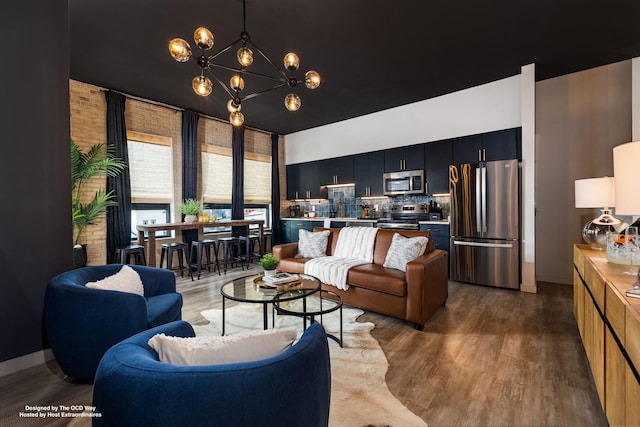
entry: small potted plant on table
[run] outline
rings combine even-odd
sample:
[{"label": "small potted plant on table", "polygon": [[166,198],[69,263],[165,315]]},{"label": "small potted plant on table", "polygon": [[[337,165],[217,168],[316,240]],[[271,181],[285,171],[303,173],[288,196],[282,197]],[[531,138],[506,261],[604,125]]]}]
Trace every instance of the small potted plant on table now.
[{"label": "small potted plant on table", "polygon": [[260,265],[263,267],[265,276],[270,276],[276,274],[276,269],[279,263],[279,261],[277,257],[271,253],[266,253],[268,254],[264,254],[260,260]]},{"label": "small potted plant on table", "polygon": [[184,222],[191,223],[196,222],[198,218],[197,215],[201,212],[202,205],[200,201],[195,199],[185,199],[182,205],[181,211],[185,215]]}]

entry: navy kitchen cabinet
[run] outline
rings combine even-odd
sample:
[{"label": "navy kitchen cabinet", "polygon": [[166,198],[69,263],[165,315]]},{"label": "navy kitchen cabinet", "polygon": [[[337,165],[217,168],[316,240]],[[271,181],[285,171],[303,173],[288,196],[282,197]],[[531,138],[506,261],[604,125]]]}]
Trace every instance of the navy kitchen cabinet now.
[{"label": "navy kitchen cabinet", "polygon": [[383,196],[384,153],[383,151],[377,151],[353,156],[354,160],[354,170],[355,192],[355,197]]},{"label": "navy kitchen cabinet", "polygon": [[431,232],[432,238],[436,246],[436,249],[441,249],[449,252],[450,246],[450,228],[448,223],[444,223],[440,224],[436,223],[430,223],[426,224],[420,224],[420,230],[426,230]]},{"label": "navy kitchen cabinet", "polygon": [[481,134],[473,135],[453,139],[453,164],[476,163],[480,161],[492,161],[514,159],[521,159],[521,128],[513,128]]},{"label": "navy kitchen cabinet", "polygon": [[320,199],[327,198],[327,191],[326,187],[321,186],[320,177],[320,161],[313,161],[297,164],[287,165],[286,169],[287,173],[287,200],[304,199]]},{"label": "navy kitchen cabinet", "polygon": [[400,147],[384,150],[384,172],[392,172],[408,170],[420,170],[424,169],[424,143],[415,145]]},{"label": "navy kitchen cabinet", "polygon": [[285,242],[285,243],[289,243],[298,242],[299,238],[299,230],[303,229],[308,231],[312,231],[314,227],[322,227],[323,221],[304,220],[300,219],[300,220],[281,220]]},{"label": "navy kitchen cabinet", "polygon": [[427,186],[427,194],[438,194],[449,193],[449,165],[453,163],[453,140],[443,140],[424,144],[424,161]]},{"label": "navy kitchen cabinet", "polygon": [[354,156],[344,156],[342,157],[321,160],[319,169],[320,177],[320,184],[322,185],[339,184],[354,183]]}]

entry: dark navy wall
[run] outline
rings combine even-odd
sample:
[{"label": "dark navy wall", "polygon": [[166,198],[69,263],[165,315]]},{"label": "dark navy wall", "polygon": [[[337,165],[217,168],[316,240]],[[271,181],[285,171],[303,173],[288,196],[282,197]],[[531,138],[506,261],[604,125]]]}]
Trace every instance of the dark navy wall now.
[{"label": "dark navy wall", "polygon": [[70,217],[70,171],[69,148],[70,131],[69,104],[69,33],[68,0],[23,0],[4,3],[0,21],[0,38],[3,42],[0,76],[0,139],[2,158],[0,169],[0,272],[0,362],[38,351],[48,346],[44,338],[42,320],[44,293],[48,278],[72,266],[72,233]]}]

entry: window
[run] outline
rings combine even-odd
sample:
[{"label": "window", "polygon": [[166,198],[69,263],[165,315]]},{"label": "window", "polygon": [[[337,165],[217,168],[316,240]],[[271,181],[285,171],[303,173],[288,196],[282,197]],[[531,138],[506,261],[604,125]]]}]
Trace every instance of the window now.
[{"label": "window", "polygon": [[171,138],[161,137],[132,132],[128,132],[128,145],[129,167],[131,185],[132,203],[170,203],[173,199],[173,178]]},{"label": "window", "polygon": [[232,153],[230,149],[208,145],[204,145],[202,151],[202,187],[203,201],[207,203],[231,203],[232,189]]},{"label": "window", "polygon": [[[137,239],[137,233],[136,224],[162,224],[171,222],[170,217],[170,204],[155,204],[133,203],[131,215],[132,220],[131,223],[132,227],[131,232],[131,236],[132,240]],[[156,232],[156,237],[170,237],[172,232],[166,230]]]},{"label": "window", "polygon": [[[244,219],[249,220],[260,220],[264,221],[264,228],[271,228],[271,209],[270,205],[258,204],[250,204],[245,206],[244,213]],[[203,212],[215,217],[218,220],[231,220],[231,204],[205,204],[204,207]],[[217,227],[213,228],[205,228],[204,233],[230,231],[231,227]]]},{"label": "window", "polygon": [[[132,209],[131,215],[132,233],[132,239],[137,239],[136,225],[146,223],[171,223],[171,216],[170,205],[173,198],[172,138],[163,137],[133,132],[127,132]],[[171,231],[158,231],[156,237],[171,237]]]}]

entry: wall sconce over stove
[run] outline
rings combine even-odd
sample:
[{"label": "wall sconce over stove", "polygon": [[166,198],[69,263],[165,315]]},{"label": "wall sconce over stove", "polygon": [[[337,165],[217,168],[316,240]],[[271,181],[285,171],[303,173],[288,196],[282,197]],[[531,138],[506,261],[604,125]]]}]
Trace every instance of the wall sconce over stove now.
[{"label": "wall sconce over stove", "polygon": [[[218,51],[210,55],[206,55],[206,51],[210,50],[214,45],[214,37],[211,31],[204,27],[197,28],[194,32],[194,40],[196,45],[200,50],[200,55],[195,57],[188,42],[181,38],[175,38],[170,41],[168,46],[171,56],[178,62],[187,62],[193,57],[200,68],[200,74],[194,77],[192,81],[192,88],[196,94],[205,97],[211,94],[214,86],[211,80],[205,73],[209,73],[231,98],[227,103],[227,108],[230,114],[229,119],[233,126],[241,126],[244,122],[244,116],[241,111],[243,102],[260,95],[282,87],[287,86],[292,90],[284,97],[284,104],[288,111],[297,111],[301,106],[301,98],[294,90],[298,83],[304,82],[306,87],[310,89],[315,89],[322,83],[318,72],[311,70],[305,73],[304,80],[298,80],[293,73],[298,70],[300,63],[299,57],[293,52],[287,53],[283,59],[284,69],[280,68],[259,48],[252,41],[249,34],[246,30],[246,6],[243,0],[243,29],[240,38]],[[243,94],[246,75],[276,81],[275,85],[266,87],[249,94]],[[246,68],[254,62],[254,49],[261,57],[269,63],[276,72],[275,76],[250,71]],[[240,66],[236,68],[214,63],[214,59],[237,45],[241,45],[236,51],[236,57]],[[213,69],[224,70],[233,73],[228,86]]]}]

